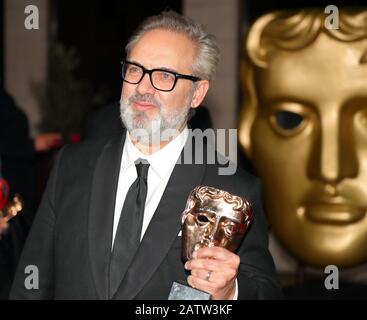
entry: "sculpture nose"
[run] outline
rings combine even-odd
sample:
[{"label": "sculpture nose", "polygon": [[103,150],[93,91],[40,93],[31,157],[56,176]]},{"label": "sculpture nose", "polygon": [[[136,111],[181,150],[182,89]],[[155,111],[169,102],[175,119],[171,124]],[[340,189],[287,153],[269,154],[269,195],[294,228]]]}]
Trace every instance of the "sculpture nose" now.
[{"label": "sculpture nose", "polygon": [[217,239],[218,239],[218,235],[220,231],[220,221],[219,219],[215,219],[214,223],[211,224],[210,227],[209,239],[213,242],[218,242]]},{"label": "sculpture nose", "polygon": [[358,165],[353,130],[353,114],[343,115],[339,112],[329,105],[324,114],[320,115],[320,121],[315,127],[315,133],[310,158],[308,165],[308,173],[311,178],[320,180],[326,183],[335,184],[348,177],[355,177],[358,172]]}]

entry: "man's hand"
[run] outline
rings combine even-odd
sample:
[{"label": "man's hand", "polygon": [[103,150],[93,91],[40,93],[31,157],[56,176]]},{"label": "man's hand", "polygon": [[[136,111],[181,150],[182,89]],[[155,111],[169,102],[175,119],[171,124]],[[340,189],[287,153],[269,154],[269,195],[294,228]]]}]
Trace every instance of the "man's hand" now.
[{"label": "man's hand", "polygon": [[219,247],[205,247],[197,250],[193,255],[194,259],[186,262],[184,269],[191,270],[191,274],[187,280],[190,286],[203,291],[210,293],[213,300],[228,300],[233,299],[235,292],[235,280],[237,275],[240,262],[239,256],[226,249]]}]

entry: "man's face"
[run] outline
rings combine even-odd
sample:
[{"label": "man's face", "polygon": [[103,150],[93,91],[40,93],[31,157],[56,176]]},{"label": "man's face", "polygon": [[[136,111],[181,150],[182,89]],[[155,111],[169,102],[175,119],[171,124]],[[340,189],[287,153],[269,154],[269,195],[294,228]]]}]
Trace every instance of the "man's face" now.
[{"label": "man's face", "polygon": [[367,224],[367,63],[361,64],[361,60],[367,49],[367,40],[347,43],[334,40],[321,33],[317,39],[311,46],[299,51],[274,53],[269,62],[269,67],[258,72],[256,79],[256,85],[259,99],[258,104],[259,110],[251,131],[251,139],[253,162],[264,183],[266,207],[274,233],[293,254],[307,263],[318,265],[336,264],[340,266],[350,266],[367,260]]},{"label": "man's face", "polygon": [[185,261],[191,258],[194,251],[202,247],[220,246],[234,252],[238,247],[246,230],[248,223],[245,224],[243,213],[241,214],[234,212],[231,206],[223,201],[217,200],[207,200],[203,203],[195,199],[192,199],[195,203],[192,209],[185,215],[182,230],[182,241],[183,245],[182,252],[182,259]]},{"label": "man's face", "polygon": [[[139,84],[132,84],[124,82],[121,95],[121,112],[125,125],[130,132],[134,129],[146,129],[150,134],[155,131],[157,123],[152,122],[160,122],[159,130],[163,130],[168,128],[180,130],[186,125],[187,115],[191,107],[197,106],[193,101],[193,85],[192,81],[182,79],[178,79],[173,90],[169,92],[160,91],[154,88],[151,83],[148,74],[147,73]],[[153,30],[146,33],[133,47],[127,59],[131,62],[136,63],[148,69],[154,69],[158,68],[184,74],[191,75],[192,73],[191,67],[193,63],[195,54],[195,48],[193,42],[183,35],[164,30]]]}]

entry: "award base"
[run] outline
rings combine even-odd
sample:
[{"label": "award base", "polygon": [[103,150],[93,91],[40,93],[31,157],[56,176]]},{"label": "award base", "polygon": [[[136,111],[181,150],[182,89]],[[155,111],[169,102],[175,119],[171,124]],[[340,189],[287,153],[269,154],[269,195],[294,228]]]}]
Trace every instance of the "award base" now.
[{"label": "award base", "polygon": [[169,300],[210,300],[211,296],[210,294],[200,290],[175,282],[173,282],[170,293],[168,299]]}]

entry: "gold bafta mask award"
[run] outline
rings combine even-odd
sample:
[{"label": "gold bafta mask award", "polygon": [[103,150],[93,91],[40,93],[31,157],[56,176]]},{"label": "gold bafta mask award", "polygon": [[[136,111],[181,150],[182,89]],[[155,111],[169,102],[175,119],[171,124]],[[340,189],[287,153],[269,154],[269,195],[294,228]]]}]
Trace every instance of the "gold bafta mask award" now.
[{"label": "gold bafta mask award", "polygon": [[[252,208],[250,204],[245,198],[231,194],[229,192],[212,187],[206,186],[197,186],[191,193],[188,198],[184,212],[182,214],[182,249],[181,256],[183,263],[191,259],[195,250],[204,247],[220,246],[234,252],[238,249],[247,230],[253,219]],[[170,295],[169,300],[207,300],[211,298],[209,294],[178,283],[174,281]]]},{"label": "gold bafta mask award", "polygon": [[[9,200],[10,188],[9,184],[6,179],[2,177],[1,170],[0,172],[0,227],[0,241],[1,239],[1,233],[5,230],[4,225],[7,225],[8,221],[13,218],[22,210],[24,205],[22,197],[18,194],[15,194],[11,200]],[[1,167],[1,161],[0,163],[0,169]]]}]

